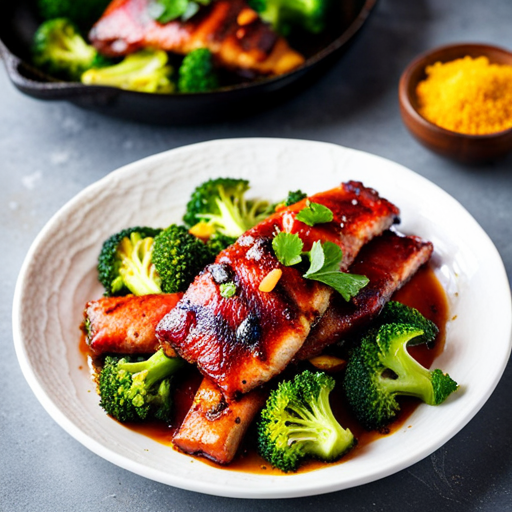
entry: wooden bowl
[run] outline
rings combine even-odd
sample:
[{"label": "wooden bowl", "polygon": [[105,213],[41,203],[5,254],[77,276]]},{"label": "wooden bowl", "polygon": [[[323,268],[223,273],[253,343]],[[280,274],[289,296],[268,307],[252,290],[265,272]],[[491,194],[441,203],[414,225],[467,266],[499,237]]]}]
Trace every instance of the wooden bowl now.
[{"label": "wooden bowl", "polygon": [[428,121],[418,113],[418,104],[416,89],[418,83],[426,78],[425,69],[436,62],[446,62],[467,56],[473,57],[486,56],[491,63],[512,65],[512,53],[502,48],[483,44],[451,44],[434,49],[417,57],[404,71],[399,81],[399,101],[401,115],[404,123],[413,136],[426,147],[444,156],[468,163],[479,163],[497,159],[504,156],[512,150],[512,129],[484,135],[469,135],[459,133],[442,128]]}]

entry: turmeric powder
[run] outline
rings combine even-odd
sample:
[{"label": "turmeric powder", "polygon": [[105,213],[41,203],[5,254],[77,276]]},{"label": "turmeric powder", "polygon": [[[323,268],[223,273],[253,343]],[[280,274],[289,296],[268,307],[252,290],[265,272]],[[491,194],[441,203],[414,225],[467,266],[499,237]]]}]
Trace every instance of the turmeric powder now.
[{"label": "turmeric powder", "polygon": [[508,65],[491,64],[487,57],[472,58],[467,56],[447,63],[437,62],[425,70],[427,78],[419,83],[416,91],[419,104],[419,113],[429,121],[443,128],[465,134],[480,135],[493,133],[512,128],[512,66]]}]

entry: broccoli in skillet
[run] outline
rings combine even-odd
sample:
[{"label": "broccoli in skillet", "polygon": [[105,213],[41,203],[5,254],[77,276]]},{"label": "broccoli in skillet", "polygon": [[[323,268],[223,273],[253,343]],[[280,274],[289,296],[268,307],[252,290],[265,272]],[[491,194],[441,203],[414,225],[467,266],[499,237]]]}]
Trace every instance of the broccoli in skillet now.
[{"label": "broccoli in skillet", "polygon": [[122,89],[152,93],[170,93],[174,92],[174,85],[171,80],[172,68],[168,64],[168,57],[166,52],[159,50],[141,50],[141,51],[128,55],[120,62],[116,64],[100,68],[93,68],[86,71],[81,78],[82,83],[89,85],[100,85],[117,87]]},{"label": "broccoli in skillet", "polygon": [[178,71],[178,91],[185,93],[190,93],[205,92],[219,88],[219,82],[217,74],[214,68],[212,55],[209,49],[203,48],[198,48],[185,56]]},{"label": "broccoli in skillet", "polygon": [[121,358],[112,356],[107,356],[102,370],[99,376],[99,383],[100,405],[109,415],[122,422],[141,421],[152,418],[163,421],[170,422],[172,409],[172,376],[186,364],[178,357],[171,358],[166,356],[163,350],[159,350],[148,359],[144,360],[131,361],[128,357]]},{"label": "broccoli in skillet", "polygon": [[167,23],[178,18],[182,21],[185,21],[191,18],[200,10],[200,6],[209,5],[212,0],[151,0],[148,5],[148,14],[154,19],[163,24]]},{"label": "broccoli in skillet", "polygon": [[292,31],[297,28],[304,30],[311,33],[318,34],[324,30],[326,21],[326,16],[330,0],[251,0],[253,3],[253,8],[259,12],[262,19],[270,23],[276,31],[284,35],[288,35]]},{"label": "broccoli in skillet", "polygon": [[93,23],[99,19],[110,2],[110,0],[85,0],[81,1],[75,0],[37,0],[37,4],[40,15],[47,20],[58,18],[67,18],[87,30]]},{"label": "broccoli in skillet", "polygon": [[183,220],[187,226],[191,227],[202,221],[207,221],[218,232],[228,237],[237,238],[272,213],[268,201],[252,200],[246,200],[245,195],[249,188],[249,181],[241,179],[218,178],[204,182],[195,189],[187,206]]},{"label": "broccoli in skillet", "polygon": [[185,291],[195,277],[206,265],[214,260],[216,254],[202,241],[189,233],[185,227],[173,224],[161,232],[155,239],[153,248],[152,261],[161,279],[161,288],[164,293],[172,293]]},{"label": "broccoli in skillet", "polygon": [[63,17],[44,22],[35,33],[32,48],[32,57],[35,66],[54,77],[68,80],[79,81],[85,71],[94,66],[100,66],[103,61],[93,46],[87,44],[73,23]]},{"label": "broccoli in skillet", "polygon": [[[424,335],[424,330],[413,325],[397,323],[387,323],[376,329],[371,330],[363,339],[360,346],[354,349],[348,361],[345,377],[344,386],[348,401],[356,417],[364,427],[370,430],[384,428],[394,419],[400,408],[396,399],[396,395],[406,395],[416,397],[430,405],[439,405],[457,388],[457,383],[439,369],[431,371],[419,364],[407,351],[407,345],[416,343],[417,338]],[[427,340],[423,336],[423,343]]]},{"label": "broccoli in skillet", "polygon": [[329,396],[335,384],[334,379],[322,372],[313,373],[307,370],[297,375],[292,381],[284,381],[271,394],[262,412],[257,426],[258,432],[258,452],[271,464],[285,472],[296,471],[303,460],[310,457],[326,461],[333,461],[338,459],[355,445],[355,440],[350,430],[343,428],[334,417],[329,401]]},{"label": "broccoli in skillet", "polygon": [[99,279],[105,289],[105,296],[133,294],[142,295],[153,293],[161,293],[160,278],[152,262],[152,258],[154,237],[159,234],[161,230],[148,227],[132,227],[115,234],[104,242],[98,260],[98,269]]}]

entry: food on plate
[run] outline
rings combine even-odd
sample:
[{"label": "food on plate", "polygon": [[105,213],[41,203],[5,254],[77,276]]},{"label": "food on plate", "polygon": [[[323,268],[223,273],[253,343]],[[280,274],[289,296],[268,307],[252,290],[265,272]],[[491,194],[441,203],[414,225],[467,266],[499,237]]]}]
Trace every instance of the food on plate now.
[{"label": "food on plate", "polygon": [[416,272],[422,265],[428,262],[433,251],[432,244],[413,236],[401,236],[391,231],[385,231],[362,248],[356,260],[350,267],[350,271],[368,277],[369,283],[348,303],[338,294],[333,294],[328,308],[316,326],[314,326],[304,343],[295,356],[296,361],[309,359],[322,353],[326,347],[339,341],[356,330],[361,329],[381,313],[382,309],[396,291],[400,289]]},{"label": "food on plate", "polygon": [[[325,353],[327,348],[348,339],[353,338],[373,321],[377,317],[386,319],[392,311],[394,320],[406,323],[409,316],[413,318],[415,323],[419,323],[417,310],[409,308],[401,309],[396,302],[388,303],[394,292],[402,287],[430,257],[433,249],[432,244],[415,237],[404,237],[388,231],[365,245],[350,270],[356,269],[358,273],[368,276],[371,281],[349,303],[338,294],[333,294],[328,308],[317,325],[313,328],[294,358],[293,363],[297,365]],[[258,389],[243,395],[243,401],[227,400],[221,390],[205,377],[194,399],[194,405],[181,424],[173,442],[187,453],[204,456],[221,464],[229,464],[237,451],[241,438],[232,436],[233,415],[240,418],[237,429],[247,428],[257,414],[262,390]],[[210,403],[204,401],[203,383],[207,387],[210,398]],[[215,436],[195,435],[194,432],[211,432],[215,432]],[[223,404],[220,415],[218,404]],[[236,414],[232,410],[236,403]],[[387,302],[387,308],[382,311]]]},{"label": "food on plate", "polygon": [[201,456],[220,464],[226,465],[232,462],[244,438],[254,419],[263,406],[268,396],[268,390],[264,388],[256,389],[236,399],[228,399],[211,380],[204,377],[194,397],[192,404],[178,430],[173,437],[173,444],[185,453]]},{"label": "food on plate", "polygon": [[232,239],[218,233],[212,235],[206,243],[192,234],[183,226],[173,224],[163,230],[144,227],[134,227],[123,230],[113,235],[104,242],[98,260],[98,276],[105,289],[105,296],[125,295],[129,293],[139,296],[148,294],[169,293],[177,293],[185,290],[198,272],[215,259],[217,254],[231,243]]},{"label": "food on plate", "polygon": [[160,233],[161,229],[137,226],[125,229],[109,237],[103,244],[98,259],[98,279],[104,287],[106,296],[125,295],[129,293],[136,295],[142,295],[154,293],[161,293],[160,283],[151,264],[152,249],[154,237]]},{"label": "food on plate", "polygon": [[[130,228],[110,237],[103,245],[98,268],[114,269],[102,280],[109,295],[117,278],[121,280],[114,289],[124,296],[109,296],[86,304],[83,327],[93,358],[101,406],[113,417],[124,423],[159,421],[173,424],[173,444],[184,453],[199,455],[224,465],[231,463],[246,441],[252,439],[264,459],[283,472],[295,471],[309,458],[334,462],[355,445],[358,434],[335,414],[341,408],[351,412],[364,428],[384,430],[400,409],[395,394],[411,394],[434,406],[458,388],[456,383],[439,369],[432,372],[408,355],[407,346],[420,344],[432,348],[439,329],[416,309],[390,299],[430,258],[433,248],[430,242],[397,233],[392,225],[399,222],[399,208],[359,182],[349,181],[331,190],[306,197],[299,189],[278,203],[247,199],[248,181],[223,178],[204,182],[194,190],[185,210],[184,226],[173,224],[166,229]],[[168,272],[180,273],[195,258],[196,270],[181,281],[180,293],[132,294],[128,269],[134,265],[137,274],[157,276],[161,292]],[[403,372],[402,364],[421,375],[419,385]],[[180,410],[173,410],[172,395],[177,393]],[[189,402],[183,401],[180,385],[188,389]],[[383,389],[389,391],[385,397],[374,398]],[[396,347],[396,359],[388,350]],[[195,257],[204,252],[209,258]]]},{"label": "food on plate", "polygon": [[348,361],[345,376],[344,385],[348,401],[357,419],[368,429],[380,429],[387,426],[393,419],[400,408],[395,395],[404,395],[417,397],[429,405],[438,405],[457,389],[457,383],[447,374],[438,369],[430,371],[417,362],[406,350],[407,345],[413,345],[423,341],[432,341],[432,337],[424,338],[430,332],[435,332],[434,326],[422,329],[423,321],[417,326],[409,315],[406,323],[386,323],[377,330],[371,330],[362,340],[360,345],[356,347]]},{"label": "food on plate", "polygon": [[512,128],[512,66],[504,64],[490,63],[488,58],[484,56],[474,58],[467,56],[448,62],[437,62],[425,69],[426,79],[419,83],[416,90],[420,114],[429,121],[448,130],[471,135],[482,135],[494,133]]},{"label": "food on plate", "polygon": [[217,178],[206,181],[195,188],[187,205],[183,220],[186,226],[192,229],[201,222],[206,222],[212,231],[231,238],[231,243],[248,230],[273,213],[273,209],[267,200],[248,200],[245,195],[249,189],[249,182],[243,179]]},{"label": "food on plate", "polygon": [[71,2],[67,0],[38,0],[39,12],[45,20],[35,34],[33,49],[33,63],[54,78],[81,82],[85,84],[111,86],[135,91],[166,94],[175,92],[192,93],[212,91],[224,86],[280,75],[294,70],[304,63],[305,57],[290,46],[287,38],[290,34],[311,39],[313,44],[316,36],[324,31],[327,23],[329,4],[327,0],[300,1],[282,0],[114,0],[109,3],[101,0]]},{"label": "food on plate", "polygon": [[[398,216],[398,208],[358,182],[348,182],[332,190],[312,196],[309,201],[330,210],[333,216],[332,220],[311,226],[299,220],[300,214],[310,209],[305,199],[278,212],[245,233],[232,245],[220,253],[213,265],[207,267],[193,282],[175,309],[164,318],[156,330],[164,349],[171,348],[215,382],[227,396],[232,397],[239,393],[245,393],[266,382],[285,369],[305,341],[312,326],[318,322],[328,306],[334,288],[323,283],[338,285],[338,280],[349,281],[351,275],[340,271],[348,268],[364,244],[391,226]],[[300,247],[293,262],[300,263],[302,250],[311,251],[311,266],[306,274],[288,262],[281,264],[274,242],[282,235],[289,235],[302,240],[304,247]],[[283,273],[275,293],[260,292],[258,288],[262,280],[275,268],[281,268]],[[233,282],[237,290],[235,296],[228,298],[221,296],[220,285]],[[282,252],[287,251],[290,246],[282,245]],[[349,291],[358,291],[357,286]]]},{"label": "food on plate", "polygon": [[335,417],[331,408],[329,397],[336,384],[333,378],[322,372],[313,372],[306,370],[295,376],[293,380],[285,380],[271,393],[260,415],[258,423],[258,449],[263,458],[284,472],[296,471],[305,458],[314,458],[327,462],[335,461],[352,449],[356,441],[351,431],[342,427]]},{"label": "food on plate", "polygon": [[172,378],[185,364],[181,358],[168,356],[160,349],[147,359],[139,359],[133,360],[128,357],[107,356],[98,378],[98,386],[100,398],[100,404],[109,415],[122,422],[145,420],[151,418],[166,422],[172,421]]},{"label": "food on plate", "polygon": [[202,241],[193,235],[183,226],[172,224],[161,232],[155,239],[152,250],[151,261],[160,280],[161,288],[164,293],[173,293],[185,291],[196,275],[206,264],[211,262],[215,259],[219,247]]},{"label": "food on plate", "polygon": [[159,342],[155,335],[156,326],[164,315],[173,309],[183,294],[149,294],[144,296],[129,295],[125,296],[105,297],[87,303],[84,312],[83,330],[85,335],[85,340],[90,349],[95,356],[112,352],[126,354],[146,354],[155,352],[159,347]]}]

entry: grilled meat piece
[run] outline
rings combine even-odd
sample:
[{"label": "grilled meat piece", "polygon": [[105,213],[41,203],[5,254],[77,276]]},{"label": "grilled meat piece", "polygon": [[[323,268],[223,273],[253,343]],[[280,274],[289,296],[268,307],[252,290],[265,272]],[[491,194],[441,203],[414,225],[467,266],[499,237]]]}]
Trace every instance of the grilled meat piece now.
[{"label": "grilled meat piece", "polygon": [[268,75],[279,75],[293,70],[304,62],[304,57],[290,48],[287,42],[260,19],[256,12],[249,8],[246,0],[215,0],[186,22],[176,20],[163,24],[152,19],[148,13],[149,0],[114,0],[90,32],[89,39],[99,52],[110,57],[120,57],[147,47],[168,51],[184,55],[198,48],[209,48],[218,64],[229,69],[249,70],[257,74]]},{"label": "grilled meat piece", "polygon": [[244,396],[238,401],[226,399],[217,386],[207,378],[204,378],[196,394],[192,405],[180,428],[173,438],[173,444],[186,453],[203,456],[221,464],[229,464],[234,457],[244,435],[256,414],[263,407],[267,394],[261,389],[255,390]]},{"label": "grilled meat piece", "polygon": [[[351,335],[376,317],[393,293],[402,287],[430,257],[433,249],[432,244],[415,237],[405,237],[389,231],[366,244],[349,270],[369,276],[370,284],[348,304],[335,293],[329,307],[317,326],[313,328],[309,336],[295,357],[295,361],[307,359],[319,354],[325,347]],[[236,453],[243,435],[256,415],[267,395],[260,390],[254,390],[244,395],[240,401],[227,401],[218,387],[205,378],[202,385],[208,392],[200,389],[196,395],[193,406],[183,422],[173,442],[186,453],[202,455],[221,464],[229,464]],[[213,416],[210,412],[213,406],[220,403],[225,404],[221,415]],[[233,428],[233,417],[241,419]]]},{"label": "grilled meat piece", "polygon": [[[360,182],[348,182],[332,190],[311,196],[310,201],[329,207],[333,213],[333,221],[310,227],[296,219],[296,213],[304,208],[305,200],[275,214],[244,234],[237,242],[219,254],[214,264],[209,266],[196,278],[174,310],[163,318],[157,328],[157,335],[165,350],[173,349],[188,362],[196,364],[203,375],[210,377],[229,398],[256,388],[281,372],[293,358],[309,334],[311,326],[321,318],[328,306],[333,289],[318,282],[304,279],[299,268],[281,266],[272,249],[272,239],[277,230],[297,233],[304,242],[304,250],[309,250],[315,240],[330,241],[339,245],[343,251],[342,270],[346,270],[366,242],[389,227],[398,217],[398,209],[371,189],[365,188]],[[282,268],[282,276],[272,292],[261,292],[258,287],[263,278],[274,268]],[[225,282],[234,282],[237,291],[233,297],[223,298],[219,286]]]},{"label": "grilled meat piece", "polygon": [[84,312],[83,329],[86,335],[86,341],[96,356],[105,353],[138,354],[147,354],[152,353],[159,349],[159,343],[155,335],[155,328],[162,317],[173,309],[183,294],[161,294],[138,296],[131,295],[119,297],[104,297],[98,300],[87,303]]},{"label": "grilled meat piece", "polygon": [[348,335],[367,325],[370,321],[378,315],[384,306],[390,299],[393,293],[399,289],[415,274],[419,267],[429,260],[433,251],[433,245],[414,236],[405,237],[388,230],[382,235],[363,247],[356,260],[350,268],[350,272],[367,276],[370,280],[369,284],[361,290],[359,294],[347,303],[337,294],[333,294],[330,305],[320,321],[312,330],[306,341],[296,355],[295,360],[305,360],[320,354],[324,348],[341,340]]}]

